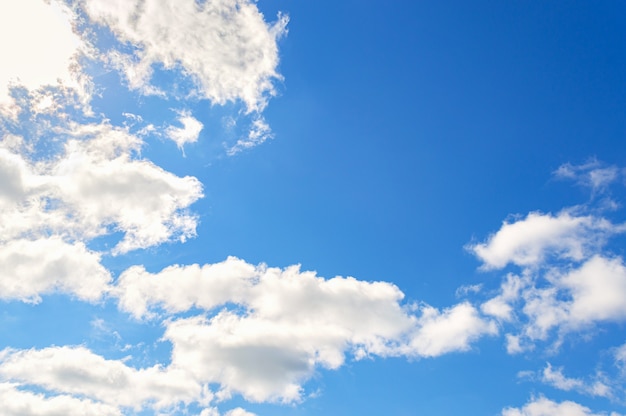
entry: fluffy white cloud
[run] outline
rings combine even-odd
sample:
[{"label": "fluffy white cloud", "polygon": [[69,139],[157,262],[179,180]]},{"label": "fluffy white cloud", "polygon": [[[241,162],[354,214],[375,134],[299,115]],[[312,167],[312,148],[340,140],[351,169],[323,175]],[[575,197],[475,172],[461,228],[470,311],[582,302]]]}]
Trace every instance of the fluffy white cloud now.
[{"label": "fluffy white cloud", "polygon": [[530,213],[526,218],[510,223],[505,222],[500,229],[483,243],[473,245],[468,248],[483,262],[483,269],[500,269],[511,263],[521,267],[521,274],[508,273],[500,286],[499,293],[482,303],[480,309],[485,314],[497,318],[500,322],[522,327],[519,334],[507,334],[507,349],[511,354],[532,349],[534,340],[547,340],[551,334],[557,333],[559,338],[554,346],[558,347],[565,334],[591,327],[598,323],[610,321],[623,321],[626,317],[626,309],[623,300],[626,296],[626,269],[620,257],[612,258],[602,252],[610,236],[624,232],[624,224],[614,224],[604,218],[592,216],[575,216],[569,211],[563,211],[557,215]]},{"label": "fluffy white cloud", "polygon": [[115,292],[119,299],[119,305],[121,309],[130,313],[137,318],[149,316],[154,316],[155,309],[161,308],[170,313],[175,313],[185,311],[194,307],[210,310],[228,302],[243,302],[247,292],[251,287],[259,273],[256,267],[234,257],[230,257],[223,262],[214,264],[181,266],[177,265],[168,267],[156,274],[149,273],[141,266],[135,266],[128,269],[121,274],[117,281]]},{"label": "fluffy white cloud", "polygon": [[226,413],[225,416],[256,416],[256,414],[249,412],[244,409],[239,407],[231,410]]},{"label": "fluffy white cloud", "polygon": [[532,287],[525,289],[523,294],[525,301],[523,311],[531,320],[525,332],[532,338],[544,339],[551,328],[558,326],[564,331],[576,330],[594,323],[605,321],[623,321],[626,317],[626,307],[623,301],[626,295],[626,270],[621,258],[609,259],[595,255],[579,268],[567,271],[553,271],[549,276],[550,286],[539,288]]},{"label": "fluffy white cloud", "polygon": [[495,323],[486,320],[480,316],[475,308],[468,303],[464,302],[441,312],[431,307],[424,307],[415,333],[410,343],[410,354],[429,357],[437,356],[454,351],[464,351],[469,349],[472,342],[484,335],[495,335],[498,331]]},{"label": "fluffy white cloud", "polygon": [[280,15],[276,24],[268,25],[254,3],[247,0],[212,0],[201,2],[190,0],[114,0],[86,0],[83,5],[89,17],[95,22],[107,26],[121,42],[128,42],[136,48],[131,56],[115,50],[113,56],[124,71],[132,87],[155,93],[155,89],[150,83],[154,66],[161,65],[166,69],[179,70],[195,83],[199,94],[218,104],[237,101],[244,102],[249,111],[261,111],[266,104],[267,97],[274,94],[273,82],[281,77],[276,70],[278,63],[277,39],[286,32],[287,17]]},{"label": "fluffy white cloud", "polygon": [[162,169],[149,161],[137,158],[142,142],[140,138],[129,133],[127,129],[113,127],[107,123],[83,125],[71,124],[57,131],[59,137],[70,136],[59,156],[46,161],[33,162],[7,145],[0,147],[0,177],[6,180],[0,190],[0,232],[0,241],[27,236],[56,234],[65,235],[75,239],[84,240],[115,231],[123,232],[123,238],[113,250],[114,253],[123,253],[133,249],[149,247],[176,238],[183,240],[195,235],[196,218],[185,210],[202,195],[201,183],[193,177],[179,177]]},{"label": "fluffy white cloud", "polygon": [[105,124],[78,127],[74,132],[92,138],[88,140],[70,140],[66,145],[66,155],[51,168],[51,176],[61,199],[69,206],[81,225],[92,230],[97,230],[104,225],[111,225],[126,234],[113,252],[123,253],[136,248],[144,248],[165,242],[174,237],[184,240],[195,234],[196,221],[194,217],[184,212],[185,208],[202,196],[201,185],[197,179],[189,176],[181,178],[166,171],[147,160],[132,159],[132,154],[141,143],[137,137],[131,135],[125,130],[111,127]]},{"label": "fluffy white cloud", "polygon": [[603,322],[623,322],[626,318],[626,307],[623,301],[626,297],[626,267],[621,258],[610,258],[594,255],[577,267],[554,267],[537,276],[527,271],[521,276],[508,274],[501,286],[499,294],[483,303],[480,308],[485,314],[493,316],[505,322],[521,324],[523,329],[519,335],[507,334],[508,350],[512,353],[517,353],[532,347],[532,340],[546,340],[554,330],[561,337],[569,332],[582,330]]},{"label": "fluffy white cloud", "polygon": [[480,307],[482,312],[486,314],[497,318],[503,321],[509,321],[513,320],[514,310],[512,303],[516,301],[519,298],[521,291],[529,285],[531,281],[531,276],[527,273],[521,276],[519,276],[509,273],[501,285],[499,294],[485,302]]},{"label": "fluffy white cloud", "polygon": [[310,272],[301,272],[296,265],[284,270],[262,266],[255,267],[231,257],[223,263],[204,266],[172,267],[152,276],[140,268],[133,268],[123,273],[119,280],[120,306],[140,316],[150,309],[150,305],[158,305],[170,311],[183,311],[193,306],[209,309],[230,302],[244,306],[247,312],[242,315],[229,311],[222,311],[212,318],[197,317],[170,321],[164,337],[173,343],[172,364],[187,369],[203,382],[219,382],[225,389],[242,393],[251,400],[299,400],[301,391],[300,382],[309,377],[317,364],[333,369],[343,364],[346,349],[357,348],[367,353],[392,354],[391,343],[412,327],[414,319],[406,313],[398,303],[404,296],[394,285],[381,282],[362,282],[352,278],[323,279]]},{"label": "fluffy white cloud", "polygon": [[399,304],[404,295],[393,284],[382,282],[368,282],[339,277],[324,279],[311,272],[301,272],[297,266],[282,269],[251,265],[232,257],[221,263],[211,265],[171,266],[154,275],[139,266],[130,268],[121,274],[114,292],[119,298],[119,307],[139,318],[154,316],[161,311],[172,313],[182,312],[194,307],[209,310],[229,304],[237,306],[232,310],[226,308],[210,318],[199,316],[168,321],[164,338],[173,343],[172,366],[189,370],[200,382],[219,383],[225,391],[237,392],[254,401],[278,400],[295,401],[300,399],[302,391],[301,383],[310,377],[317,366],[334,369],[342,365],[349,351],[358,359],[370,355],[403,355],[429,357],[468,349],[471,342],[483,335],[497,332],[494,324],[485,321],[471,305],[463,303],[441,312],[427,305],[421,307],[419,317],[412,314]]},{"label": "fluffy white cloud", "polygon": [[171,126],[166,129],[166,133],[169,138],[175,142],[181,150],[186,143],[194,143],[199,139],[199,135],[203,128],[203,124],[191,115],[191,112],[187,111],[180,111],[179,114],[178,120],[182,127]]},{"label": "fluffy white cloud", "polygon": [[96,416],[122,416],[121,411],[115,407],[85,399],[80,399],[65,395],[60,395],[49,397],[27,391],[23,391],[18,389],[15,384],[9,383],[0,383],[0,403],[2,403],[2,407],[1,411],[3,416],[62,416],[73,415]]},{"label": "fluffy white cloud", "polygon": [[206,388],[197,383],[185,372],[172,368],[164,369],[159,366],[142,369],[135,369],[118,360],[107,360],[83,347],[65,347],[44,348],[40,350],[4,350],[0,355],[0,376],[6,380],[42,387],[50,391],[90,398],[112,406],[128,407],[138,410],[148,405],[158,409],[184,402],[198,401],[206,403],[213,397]]},{"label": "fluffy white cloud", "polygon": [[0,271],[0,299],[8,300],[15,299],[30,302],[37,302],[41,300],[40,295],[55,292],[67,293],[85,301],[97,301],[107,290],[111,277],[109,273],[100,263],[100,255],[87,249],[83,243],[68,244],[58,237],[50,237],[36,240],[16,239],[0,245],[0,263],[3,267]]},{"label": "fluffy white cloud", "polygon": [[[0,68],[0,113],[15,115],[16,109],[9,94],[9,87],[21,86],[33,92],[43,86],[59,87],[82,95],[86,94],[88,82],[78,69],[78,60],[80,55],[86,53],[88,48],[78,35],[73,32],[72,25],[74,17],[70,9],[58,1],[22,0],[18,2],[0,2],[0,57],[2,61]],[[39,105],[47,105],[40,100]],[[50,94],[46,100],[52,99]]]},{"label": "fluffy white cloud", "polygon": [[[534,398],[521,408],[507,408],[502,411],[502,416],[607,416],[607,413],[594,413],[588,408],[572,401],[564,401],[560,403],[555,402],[544,397],[537,397],[539,398]],[[620,416],[616,413],[611,413],[611,416]]]},{"label": "fluffy white cloud", "polygon": [[540,266],[550,256],[576,261],[580,261],[587,257],[604,242],[609,235],[624,231],[624,225],[615,226],[605,219],[588,216],[573,216],[565,211],[555,216],[549,214],[531,213],[524,219],[512,223],[504,222],[499,231],[489,237],[487,242],[473,245],[468,247],[483,263],[483,269],[500,269],[510,263],[526,267]]},{"label": "fluffy white cloud", "polygon": [[557,285],[571,294],[572,300],[568,306],[568,318],[574,324],[584,324],[589,322],[605,320],[622,320],[626,318],[626,277],[626,269],[621,258],[610,259],[595,255],[580,268],[559,276],[553,277]]}]

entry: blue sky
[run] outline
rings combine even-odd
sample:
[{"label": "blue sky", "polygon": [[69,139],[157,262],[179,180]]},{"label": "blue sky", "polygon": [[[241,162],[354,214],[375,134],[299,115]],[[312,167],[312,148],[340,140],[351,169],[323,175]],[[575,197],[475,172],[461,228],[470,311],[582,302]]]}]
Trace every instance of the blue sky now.
[{"label": "blue sky", "polygon": [[186,0],[104,1],[27,0],[0,5],[0,392],[1,415],[185,415],[204,416],[388,414],[392,415],[615,416],[625,414],[626,358],[625,163],[626,6],[618,2],[435,2]]}]

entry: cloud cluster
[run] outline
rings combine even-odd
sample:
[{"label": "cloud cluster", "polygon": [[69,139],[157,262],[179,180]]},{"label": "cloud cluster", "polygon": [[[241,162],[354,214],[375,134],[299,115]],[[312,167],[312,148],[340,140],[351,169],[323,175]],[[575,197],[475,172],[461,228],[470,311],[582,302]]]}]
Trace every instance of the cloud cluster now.
[{"label": "cloud cluster", "polygon": [[625,232],[624,224],[615,224],[604,218],[591,215],[576,215],[570,211],[565,210],[556,215],[535,212],[522,219],[510,223],[506,221],[499,230],[488,238],[486,242],[467,247],[483,262],[482,269],[501,269],[512,263],[521,269],[519,273],[508,273],[502,283],[498,294],[481,304],[481,310],[505,323],[523,323],[520,334],[507,334],[508,352],[517,353],[531,347],[534,340],[545,340],[556,331],[559,341],[566,333],[587,328],[599,322],[626,320],[626,310],[622,301],[626,295],[626,269],[622,258],[605,252],[604,248],[610,237]]},{"label": "cloud cluster", "polygon": [[[235,393],[242,394],[247,400],[259,402],[269,401],[296,402],[302,399],[303,385],[319,367],[335,369],[343,365],[348,354],[357,360],[369,356],[391,356],[430,357],[469,349],[472,342],[485,335],[494,335],[497,331],[494,323],[483,319],[470,303],[462,303],[442,311],[427,305],[415,306],[401,304],[404,295],[396,286],[385,282],[367,282],[341,277],[324,279],[311,272],[301,272],[297,265],[283,269],[252,265],[231,256],[224,262],[210,265],[171,266],[156,274],[149,273],[140,265],[126,269],[108,292],[119,299],[119,307],[138,318],[161,319],[165,328],[163,339],[173,345],[169,365],[136,369],[119,360],[106,359],[83,347],[51,347],[38,350],[5,350],[0,355],[0,378],[17,386],[34,385],[64,397],[85,397],[96,403],[119,408],[169,408],[193,402],[209,406],[215,397],[208,385],[219,385],[218,396],[223,400]],[[182,318],[180,313],[199,309],[206,312]],[[231,414],[247,414],[235,409]]]},{"label": "cloud cluster", "polygon": [[113,232],[123,232],[123,238],[113,249],[114,253],[124,253],[134,249],[150,247],[175,238],[183,240],[195,234],[196,218],[185,210],[202,195],[201,184],[193,177],[178,177],[147,160],[135,157],[142,143],[140,138],[129,133],[127,129],[114,127],[107,123],[82,125],[73,124],[66,134],[71,135],[59,156],[42,161],[30,160],[26,155],[13,152],[0,140],[0,159],[4,161],[0,172],[4,185],[0,190],[0,211],[4,220],[0,222],[1,242],[17,238],[38,238],[53,234],[76,240],[86,240]]},{"label": "cloud cluster", "polygon": [[[115,301],[120,311],[138,320],[162,324],[162,339],[172,347],[168,363],[135,369],[124,359],[109,359],[82,345],[18,350],[8,348],[0,352],[0,398],[3,414],[44,416],[64,414],[122,415],[126,410],[178,411],[191,403],[204,407],[201,416],[219,416],[215,403],[240,393],[248,401],[298,402],[304,395],[304,384],[320,369],[338,369],[349,359],[396,356],[421,358],[468,350],[482,337],[499,334],[498,325],[514,325],[518,331],[506,334],[509,353],[520,352],[555,332],[560,336],[601,322],[626,320],[626,267],[622,258],[603,251],[608,239],[626,230],[626,226],[572,208],[554,215],[535,212],[504,225],[484,242],[468,246],[486,270],[521,269],[507,274],[497,293],[478,307],[467,301],[439,309],[424,303],[407,303],[401,290],[391,283],[361,281],[351,277],[324,278],[295,266],[284,268],[253,265],[232,256],[217,264],[172,265],[154,273],[137,264],[115,276],[101,264],[103,258],[195,237],[198,220],[190,206],[204,195],[198,178],[171,173],[141,155],[145,137],[90,111],[93,82],[84,61],[102,59],[121,71],[129,88],[166,99],[206,99],[212,104],[240,103],[251,121],[249,131],[225,151],[230,155],[261,144],[273,135],[262,114],[280,79],[277,40],[286,33],[287,16],[281,15],[270,25],[251,0],[83,0],[76,2],[24,0],[0,5],[0,81],[0,300],[38,303],[48,294],[61,293],[83,302]],[[574,180],[599,194],[623,175],[623,170],[593,162],[581,166],[563,165],[554,176]],[[589,409],[573,402],[557,403],[539,396],[521,408],[504,409],[503,416],[594,415]],[[178,110],[177,125],[169,123],[154,135],[171,139],[180,148],[198,141],[204,124],[188,110]],[[608,385],[567,377],[549,364],[542,373],[542,381],[557,388],[610,397]],[[165,73],[179,78],[172,89],[156,79]],[[625,346],[614,352],[619,366],[626,362]],[[244,408],[234,408],[225,416],[251,416]],[[483,293],[479,285],[465,287],[459,293]],[[99,51],[108,35],[115,39]],[[93,240],[105,236],[102,249]],[[9,39],[24,39],[19,46]]]},{"label": "cloud cluster", "polygon": [[371,355],[387,356],[396,355],[431,357],[450,352],[468,350],[472,342],[484,335],[497,333],[495,324],[482,318],[472,305],[463,303],[442,311],[427,305],[419,307],[420,315],[414,315],[399,303],[405,295],[395,286],[385,282],[367,282],[339,277],[324,279],[311,272],[301,272],[297,266],[282,269],[251,265],[232,256],[224,262],[210,265],[171,266],[156,274],[150,273],[138,265],[122,273],[114,290],[119,298],[119,307],[138,318],[155,317],[162,313],[172,314],[198,308],[208,311],[234,304],[243,309],[223,309],[209,318],[203,315],[167,321],[164,338],[173,344],[172,365],[186,369],[204,382],[221,384],[223,390],[241,393],[250,400],[259,401],[271,400],[300,401],[302,390],[301,383],[310,377],[317,366],[334,369],[342,365],[348,352],[358,359]]},{"label": "cloud cluster", "polygon": [[278,63],[277,39],[286,33],[287,17],[281,14],[273,25],[268,25],[254,3],[247,0],[217,0],[202,2],[191,0],[170,0],[122,1],[86,0],[83,7],[91,20],[103,25],[113,33],[120,42],[132,45],[133,53],[124,53],[117,48],[110,54],[126,76],[131,87],[150,93],[160,92],[150,81],[156,65],[168,70],[176,70],[191,78],[195,85],[197,93],[217,104],[240,101],[246,105],[248,111],[262,111],[267,102],[267,97],[275,93],[273,81],[281,79],[276,70]]}]

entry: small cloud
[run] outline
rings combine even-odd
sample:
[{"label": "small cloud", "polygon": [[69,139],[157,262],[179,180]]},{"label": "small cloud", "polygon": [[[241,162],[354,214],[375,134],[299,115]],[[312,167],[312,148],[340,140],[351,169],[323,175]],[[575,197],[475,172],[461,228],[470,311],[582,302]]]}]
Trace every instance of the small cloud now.
[{"label": "small cloud", "polygon": [[541,381],[557,389],[565,391],[576,391],[580,393],[596,397],[605,397],[609,398],[613,396],[612,390],[602,374],[596,374],[593,380],[587,381],[583,379],[566,377],[563,373],[563,368],[553,368],[551,364],[547,363],[542,373]]},{"label": "small cloud", "polygon": [[521,342],[520,336],[518,336],[511,334],[505,334],[506,344],[506,350],[509,355],[513,355],[521,353],[527,350],[529,348],[524,347]]},{"label": "small cloud", "polygon": [[455,294],[457,298],[466,296],[469,294],[475,294],[480,292],[483,286],[483,284],[475,284],[473,285],[463,285],[456,289]]},{"label": "small cloud", "polygon": [[468,246],[467,249],[484,262],[481,268],[486,270],[501,269],[511,263],[523,267],[535,268],[543,265],[550,258],[578,261],[583,260],[596,251],[610,235],[624,232],[624,225],[615,225],[604,219],[591,216],[574,216],[565,210],[555,216],[538,212],[530,212],[526,218],[513,222],[504,222],[499,230],[490,236],[486,242]]},{"label": "small cloud", "polygon": [[166,129],[166,135],[177,144],[178,148],[182,150],[184,145],[188,143],[196,143],[204,126],[201,122],[192,116],[190,110],[183,110],[178,112],[178,120],[182,127],[177,127],[171,126]]},{"label": "small cloud", "polygon": [[624,176],[624,169],[621,169],[616,166],[608,166],[594,158],[588,162],[580,165],[574,165],[568,162],[562,165],[552,173],[556,179],[565,179],[572,180],[579,185],[591,189],[593,195],[601,194],[605,192],[608,186]]},{"label": "small cloud", "polygon": [[227,155],[232,156],[242,151],[259,145],[263,143],[268,139],[274,138],[270,127],[261,116],[259,116],[253,120],[252,124],[248,133],[247,137],[238,140],[236,144],[227,150]]}]

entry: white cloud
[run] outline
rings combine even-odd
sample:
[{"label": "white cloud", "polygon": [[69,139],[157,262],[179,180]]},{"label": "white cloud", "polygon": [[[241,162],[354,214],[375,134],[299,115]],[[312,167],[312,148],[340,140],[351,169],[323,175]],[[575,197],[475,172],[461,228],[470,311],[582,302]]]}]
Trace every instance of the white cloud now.
[{"label": "white cloud", "polygon": [[508,349],[510,353],[518,353],[532,347],[532,340],[546,340],[555,329],[560,338],[570,332],[587,329],[601,322],[623,322],[626,318],[626,306],[623,301],[626,297],[626,267],[621,258],[610,258],[594,255],[578,267],[553,267],[538,277],[528,271],[521,277],[509,273],[501,286],[500,293],[481,305],[482,312],[506,322],[517,324],[521,323],[522,329],[519,335],[507,335]]},{"label": "white cloud", "polygon": [[[601,322],[626,320],[626,307],[623,300],[626,296],[626,269],[621,258],[610,258],[603,254],[603,247],[610,236],[624,231],[624,224],[616,225],[603,218],[591,216],[574,216],[566,210],[555,216],[549,214],[531,213],[525,218],[512,223],[505,222],[498,232],[490,236],[487,242],[470,246],[470,250],[482,260],[484,269],[500,269],[512,262],[522,268],[520,275],[508,274],[502,283],[498,294],[482,303],[480,311],[503,322],[522,325],[522,332],[517,335],[511,334],[507,335],[507,349],[511,354],[532,348],[532,340],[546,340],[555,328],[560,338],[568,332],[584,329]],[[553,346],[558,346],[562,338]]]},{"label": "white cloud", "polygon": [[[223,416],[258,416],[254,413],[251,413],[240,407],[226,411]],[[215,408],[207,408],[203,409],[199,416],[220,416],[220,412]]]},{"label": "white cloud", "polygon": [[0,263],[3,267],[0,271],[0,299],[8,300],[15,299],[27,302],[40,302],[40,295],[58,292],[69,294],[86,301],[97,301],[107,290],[111,277],[109,273],[100,263],[100,255],[87,249],[83,243],[68,244],[58,237],[50,237],[34,240],[16,239],[0,245]]},{"label": "white cloud", "polygon": [[616,365],[623,369],[622,370],[626,369],[626,344],[624,344],[614,349],[614,357]]},{"label": "white cloud", "polygon": [[188,310],[195,306],[206,310],[210,310],[228,302],[244,302],[246,293],[254,283],[259,273],[256,267],[234,257],[230,257],[223,262],[214,264],[181,266],[177,265],[167,267],[157,274],[148,273],[142,266],[134,266],[123,272],[118,279],[115,292],[119,299],[120,309],[129,312],[137,318],[153,316],[158,306],[171,314]]},{"label": "white cloud", "polygon": [[[79,55],[88,53],[88,47],[72,29],[73,16],[70,9],[58,1],[23,0],[16,2],[0,2],[0,55],[2,62],[0,66],[0,114],[15,116],[17,111],[9,93],[9,88],[19,86],[33,92],[44,86],[60,87],[67,93],[77,93],[84,102],[88,101],[88,81],[80,72],[78,68]],[[46,104],[40,100],[51,100],[51,95],[39,96],[40,106]],[[51,106],[52,101],[46,105]]]},{"label": "white cloud", "polygon": [[626,270],[620,258],[610,259],[598,256],[594,256],[579,268],[568,271],[553,271],[549,277],[552,285],[542,288],[529,288],[524,293],[525,303],[523,311],[530,318],[530,322],[526,329],[526,334],[533,338],[545,339],[549,330],[554,327],[559,326],[565,332],[579,329],[598,322],[607,321],[623,321],[626,317],[626,307],[623,300],[626,296]]},{"label": "white cloud", "polygon": [[603,192],[610,184],[616,181],[623,175],[624,171],[614,166],[607,166],[594,159],[582,165],[574,165],[570,163],[563,164],[553,173],[556,178],[563,179],[570,179],[575,181],[580,185],[590,188],[595,193]]},{"label": "white cloud", "polygon": [[574,324],[584,324],[589,322],[605,320],[622,320],[626,318],[626,275],[626,269],[621,258],[609,259],[595,255],[580,268],[561,276],[556,277],[557,284],[568,291],[574,299],[568,304],[569,320]]},{"label": "white cloud", "polygon": [[482,312],[487,315],[495,317],[503,321],[512,321],[514,316],[514,308],[512,304],[519,298],[521,292],[532,282],[530,276],[526,274],[519,276],[509,273],[506,277],[500,288],[500,294],[483,303],[480,307]]},{"label": "white cloud", "polygon": [[587,382],[583,379],[566,377],[563,373],[563,368],[558,368],[554,369],[548,362],[542,373],[542,381],[558,389],[566,391],[574,390],[588,395],[604,397],[612,397],[611,387],[604,381],[600,379],[601,375],[597,375],[595,381],[591,382]]},{"label": "white cloud", "polygon": [[318,366],[334,369],[342,365],[349,351],[358,359],[370,355],[388,356],[403,355],[429,357],[470,348],[470,343],[483,335],[497,333],[494,323],[485,322],[471,305],[463,303],[441,312],[427,305],[421,306],[421,316],[415,317],[399,304],[404,295],[396,286],[383,282],[365,282],[350,278],[323,279],[312,272],[301,272],[297,266],[282,269],[251,265],[232,257],[223,262],[211,265],[171,266],[154,275],[141,267],[132,267],[121,274],[114,292],[119,298],[119,307],[139,318],[156,316],[160,313],[179,313],[195,307],[207,310],[234,305],[234,309],[223,309],[211,318],[201,316],[167,321],[164,338],[173,343],[172,366],[188,370],[201,382],[220,384],[225,392],[237,392],[254,401],[299,401],[302,393],[301,383],[309,379]]},{"label": "white cloud", "polygon": [[[526,405],[521,408],[507,408],[502,411],[502,416],[607,416],[607,413],[594,413],[588,408],[572,401],[565,401],[558,403],[541,396],[541,397],[531,399]],[[620,416],[616,413],[611,413],[611,416]]]},{"label": "white cloud", "polygon": [[196,219],[183,210],[202,196],[200,183],[196,178],[190,177],[179,178],[148,161],[133,159],[130,154],[141,142],[125,130],[102,125],[83,126],[92,131],[93,139],[86,141],[70,140],[66,145],[66,156],[55,164],[51,173],[62,200],[66,202],[80,221],[81,227],[86,225],[92,230],[97,230],[104,225],[112,225],[125,233],[123,240],[114,249],[114,253],[122,253],[138,248],[145,248],[165,242],[174,237],[184,240],[195,235]]},{"label": "white cloud", "polygon": [[430,306],[422,308],[422,312],[417,329],[410,342],[410,354],[428,357],[432,357],[455,351],[464,351],[469,349],[471,343],[484,335],[495,335],[498,331],[495,323],[484,320],[473,306],[465,302],[446,309],[442,312]]},{"label": "white cloud", "polygon": [[136,156],[143,142],[124,128],[113,127],[107,123],[82,125],[70,123],[65,129],[56,129],[59,137],[70,136],[59,156],[46,161],[34,162],[6,148],[0,148],[0,158],[3,162],[0,175],[6,184],[0,188],[0,213],[3,217],[0,227],[0,241],[27,236],[59,234],[83,241],[118,230],[125,235],[113,250],[115,254],[159,244],[174,239],[184,240],[195,235],[196,218],[185,210],[202,195],[201,185],[196,178],[175,176],[152,163]]},{"label": "white cloud", "polygon": [[278,63],[277,39],[286,33],[287,18],[280,15],[276,24],[268,25],[254,3],[247,0],[213,0],[202,2],[191,0],[136,0],[132,1],[86,0],[83,5],[89,17],[95,22],[107,26],[121,42],[128,42],[136,48],[132,56],[124,55],[118,51],[114,52],[132,87],[154,93],[154,87],[150,84],[153,68],[159,64],[168,69],[175,69],[191,78],[200,94],[217,104],[238,101],[244,102],[249,111],[263,111],[268,97],[274,94],[274,81],[281,78],[276,70]]},{"label": "white cloud", "polygon": [[249,131],[247,137],[239,139],[234,146],[227,149],[227,154],[232,156],[242,151],[259,145],[272,138],[272,134],[270,126],[265,121],[262,117],[258,117],[253,120]]},{"label": "white cloud", "polygon": [[256,416],[256,414],[249,412],[244,409],[239,407],[231,410],[226,413],[225,416]]},{"label": "white cloud", "polygon": [[460,287],[456,289],[455,294],[456,297],[463,297],[468,295],[469,294],[474,294],[478,293],[482,290],[483,286],[482,282],[481,284],[467,285],[460,286]]},{"label": "white cloud", "polygon": [[512,355],[517,354],[524,352],[527,348],[522,344],[520,335],[506,334],[505,336],[507,353]]},{"label": "white cloud", "polygon": [[200,132],[203,128],[203,124],[191,115],[190,111],[180,111],[179,114],[178,120],[182,125],[182,127],[177,127],[171,126],[166,129],[166,133],[169,138],[175,142],[180,149],[183,149],[183,146],[188,143],[194,143],[198,140]]},{"label": "white cloud", "polygon": [[122,416],[121,411],[115,407],[85,399],[80,399],[65,395],[60,395],[49,397],[27,391],[19,390],[14,383],[0,383],[0,403],[2,403],[2,409],[1,411],[3,416],[62,416],[73,415],[96,416]]},{"label": "white cloud", "polygon": [[172,368],[164,369],[159,366],[142,369],[135,369],[118,360],[107,360],[83,347],[64,347],[48,347],[40,350],[5,350],[0,353],[0,376],[9,381],[38,386],[50,391],[90,398],[104,403],[110,406],[132,408],[136,410],[149,406],[157,409],[164,408],[183,402],[198,401],[204,403],[212,399],[211,393],[204,387],[197,383],[185,372]]},{"label": "white cloud", "polygon": [[488,238],[487,242],[473,245],[468,247],[483,263],[483,269],[500,269],[511,263],[525,267],[541,266],[548,256],[575,261],[580,261],[592,254],[611,234],[625,231],[623,225],[615,226],[605,219],[588,216],[573,216],[565,211],[555,216],[549,214],[531,213],[524,219],[512,223],[504,222],[499,231]]},{"label": "white cloud", "polygon": [[[173,343],[172,364],[187,369],[204,382],[219,382],[224,389],[242,393],[246,398],[257,401],[273,400],[298,401],[301,394],[300,382],[310,377],[316,365],[337,369],[343,362],[346,351],[355,348],[367,353],[386,355],[394,352],[391,344],[412,326],[414,319],[406,314],[398,303],[403,295],[394,285],[381,282],[368,283],[349,278],[322,279],[311,272],[300,272],[297,266],[281,269],[251,266],[232,257],[224,263],[202,267],[194,266],[169,268],[153,277],[138,268],[122,274],[119,284],[123,287],[120,305],[137,313],[150,309],[149,304],[161,305],[171,311],[181,311],[193,306],[209,309],[229,301],[244,306],[247,311],[244,315],[224,310],[210,319],[199,317],[175,320],[169,323],[164,337]],[[141,293],[143,297],[128,298],[125,293]]]}]

